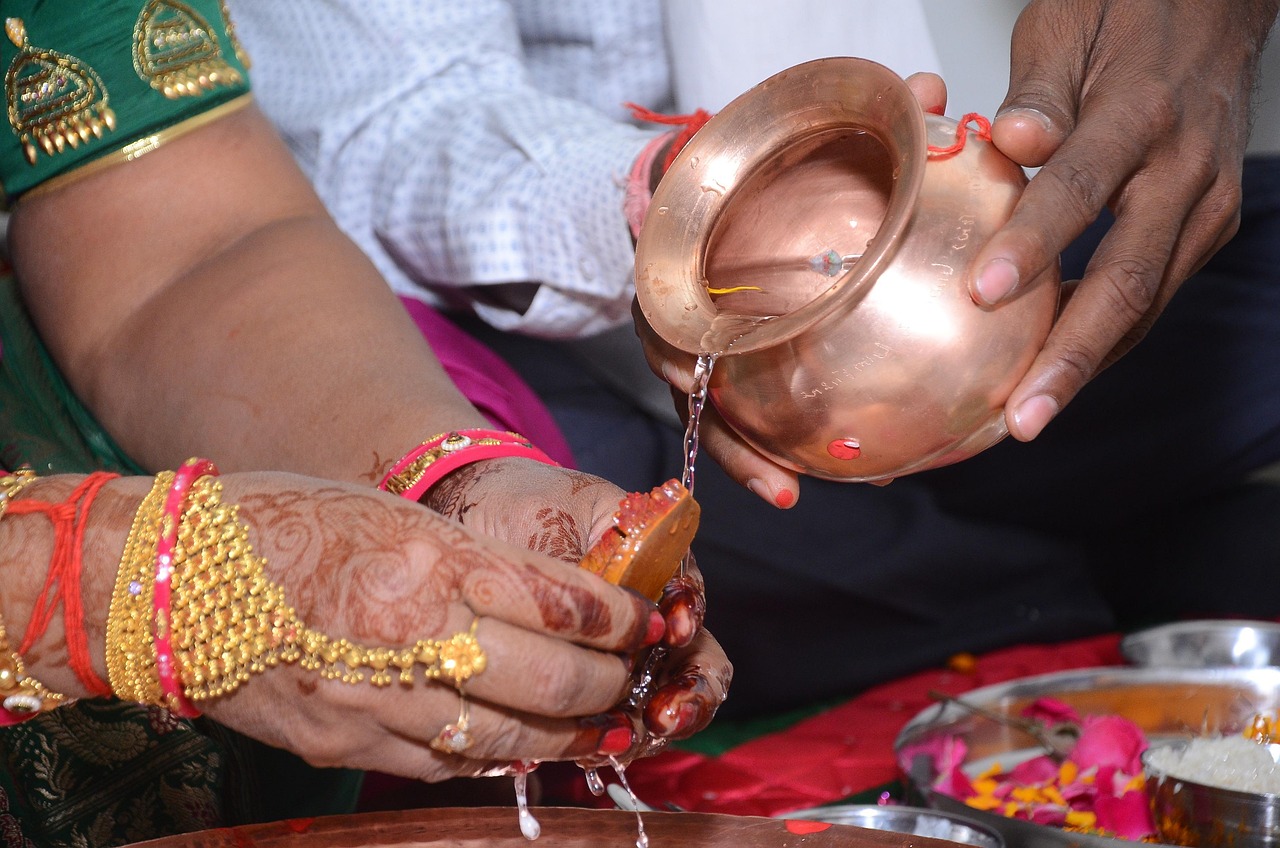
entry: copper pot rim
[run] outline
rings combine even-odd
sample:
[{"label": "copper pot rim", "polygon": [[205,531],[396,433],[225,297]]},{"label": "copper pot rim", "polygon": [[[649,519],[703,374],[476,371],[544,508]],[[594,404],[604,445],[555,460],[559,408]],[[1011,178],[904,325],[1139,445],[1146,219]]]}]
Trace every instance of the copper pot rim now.
[{"label": "copper pot rim", "polygon": [[[735,194],[762,165],[792,147],[834,130],[855,129],[867,132],[879,141],[896,167],[886,211],[875,238],[852,269],[835,277],[830,287],[807,304],[766,321],[724,347],[723,354],[743,354],[769,348],[796,337],[827,316],[834,307],[850,304],[866,293],[893,258],[910,223],[923,183],[928,156],[925,117],[907,83],[885,65],[858,57],[829,57],[806,62],[781,71],[739,96],[714,115],[679,153],[653,195],[648,217],[638,239],[636,255],[637,299],[650,325],[665,341],[688,353],[703,354],[705,341],[717,312],[705,285],[706,246]],[[879,105],[888,97],[914,108],[898,109],[896,135],[880,123],[853,115],[833,116],[830,101],[814,97],[814,92],[847,88],[856,82],[857,94]],[[666,296],[678,293],[686,299],[675,324],[665,319],[676,310],[663,309],[662,296],[640,284],[641,275],[652,272],[650,255],[661,245],[663,253],[689,257],[686,263],[663,271],[673,286]],[[736,162],[737,178],[720,193],[706,189],[712,167],[732,143],[748,136],[762,136],[766,142],[755,146]],[[690,210],[686,216],[671,216],[660,210],[674,208]],[[770,108],[779,101],[792,108]]]}]

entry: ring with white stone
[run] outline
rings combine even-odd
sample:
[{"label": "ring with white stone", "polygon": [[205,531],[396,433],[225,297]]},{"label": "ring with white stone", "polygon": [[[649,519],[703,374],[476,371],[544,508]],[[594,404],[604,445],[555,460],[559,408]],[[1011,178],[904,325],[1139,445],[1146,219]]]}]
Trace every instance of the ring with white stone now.
[{"label": "ring with white stone", "polygon": [[429,741],[429,746],[434,749],[443,753],[459,755],[463,753],[473,745],[474,740],[469,727],[469,704],[466,694],[459,689],[460,703],[458,719],[454,722],[445,725],[437,735]]}]

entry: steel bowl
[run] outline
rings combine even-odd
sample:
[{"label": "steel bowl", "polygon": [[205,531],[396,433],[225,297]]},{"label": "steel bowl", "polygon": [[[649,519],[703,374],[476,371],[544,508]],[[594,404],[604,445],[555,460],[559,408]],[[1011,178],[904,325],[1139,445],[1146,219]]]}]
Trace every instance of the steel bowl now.
[{"label": "steel bowl", "polygon": [[[887,68],[866,60],[838,56],[798,65],[767,79],[716,114],[681,151],[656,190],[636,246],[637,301],[650,326],[668,343],[690,354],[719,354],[708,383],[710,400],[729,426],[762,453],[803,474],[840,481],[880,480],[959,461],[1006,437],[1004,403],[1044,343],[1056,314],[1059,292],[1056,266],[997,308],[980,307],[968,294],[972,260],[980,246],[1007,221],[1027,182],[1023,170],[987,141],[948,118],[924,114],[904,81]],[[939,156],[962,137],[963,149]]]},{"label": "steel bowl", "polygon": [[[1015,718],[1037,699],[1048,697],[1068,703],[1082,714],[1117,714],[1136,722],[1153,744],[1198,734],[1242,732],[1256,714],[1280,708],[1280,669],[1178,669],[1121,667],[1072,671],[1025,678],[964,693],[963,701]],[[939,704],[916,715],[900,732],[894,749],[912,795],[928,807],[968,816],[998,830],[1009,844],[1027,848],[1133,848],[1129,840],[1075,833],[970,808],[961,801],[931,790],[935,779],[930,760],[915,753],[921,745],[950,737],[961,737],[969,747],[965,762],[978,771],[997,759],[1007,767],[1041,752],[1032,739],[1014,727],[980,717],[954,704]]]},{"label": "steel bowl", "polygon": [[924,836],[982,848],[1005,848],[1005,841],[998,831],[972,818],[932,809],[899,805],[838,804],[795,811],[784,814],[778,818],[813,820],[919,836]]},{"label": "steel bowl", "polygon": [[[1280,845],[1280,795],[1248,792],[1211,785],[1172,775],[1153,767],[1148,757],[1144,755],[1143,762],[1154,815],[1161,835],[1173,844],[1211,848],[1274,848]],[[1173,741],[1164,744],[1184,750],[1187,741]]]},{"label": "steel bowl", "polygon": [[1187,668],[1225,667],[1258,668],[1280,665],[1280,623],[1263,621],[1223,620],[1194,620],[1161,625],[1130,634],[1121,639],[1120,650],[1124,657],[1133,665]]}]

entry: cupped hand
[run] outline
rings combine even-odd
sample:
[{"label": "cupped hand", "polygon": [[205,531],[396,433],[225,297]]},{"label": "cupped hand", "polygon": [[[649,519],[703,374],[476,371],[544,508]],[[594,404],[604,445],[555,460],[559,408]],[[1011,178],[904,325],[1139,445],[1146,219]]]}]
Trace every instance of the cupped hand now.
[{"label": "cupped hand", "polygon": [[687,738],[705,727],[728,695],[733,669],[721,646],[702,627],[706,609],[705,587],[702,575],[691,555],[687,560],[682,574],[672,579],[665,589],[659,605],[668,624],[662,648],[666,653],[654,668],[654,691],[643,709],[644,725],[649,734],[662,740],[675,740]]},{"label": "cupped hand", "polygon": [[[469,528],[576,565],[600,536],[611,526],[625,492],[607,481],[578,471],[551,466],[524,459],[496,459],[463,466],[431,490],[423,503]],[[718,642],[702,628],[706,605],[703,578],[690,557],[683,573],[669,581],[659,605],[665,620],[663,643],[668,650],[658,667],[651,701],[673,705],[678,718],[657,718],[658,712],[642,708],[644,728],[650,733],[666,738],[683,738],[705,727],[723,700],[733,670]]]},{"label": "cupped hand", "polygon": [[252,678],[232,694],[202,704],[208,716],[260,740],[292,751],[315,765],[366,768],[426,780],[491,773],[514,761],[570,759],[626,751],[636,744],[631,722],[610,710],[629,691],[630,657],[660,639],[665,629],[658,608],[640,597],[544,555],[481,534],[402,499],[362,488],[278,474],[225,475],[223,501],[239,503],[256,550],[266,559],[268,577],[283,587],[287,600],[311,629],[369,646],[401,647],[425,638],[444,640],[476,624],[475,637],[486,656],[486,668],[465,683],[473,745],[461,754],[444,754],[429,747],[430,740],[459,718],[461,697],[449,683],[417,679],[413,686],[341,682],[295,666],[278,666]]},{"label": "cupped hand", "polygon": [[1261,49],[1280,5],[1276,0],[1033,0],[1022,13],[1013,33],[1010,89],[993,125],[993,141],[1006,155],[1025,166],[1040,166],[1007,225],[992,237],[979,254],[970,293],[981,303],[997,304],[1056,261],[1061,251],[1108,205],[1117,218],[1070,297],[1045,346],[1006,404],[1009,430],[1017,439],[1032,440],[1093,376],[1120,357],[1143,337],[1179,286],[1233,235],[1239,224],[1241,167],[1249,126],[1249,106]]},{"label": "cupped hand", "polygon": [[[615,762],[625,763],[660,752],[671,741],[688,738],[708,726],[728,694],[734,669],[719,644],[702,626],[706,608],[705,589],[701,573],[691,556],[686,562],[683,573],[672,579],[665,588],[660,604],[667,621],[667,631],[661,644],[653,647],[641,657],[624,713],[637,729],[634,746],[625,753],[612,755]],[[596,767],[608,761],[608,756],[596,755],[579,761],[585,767]]]}]

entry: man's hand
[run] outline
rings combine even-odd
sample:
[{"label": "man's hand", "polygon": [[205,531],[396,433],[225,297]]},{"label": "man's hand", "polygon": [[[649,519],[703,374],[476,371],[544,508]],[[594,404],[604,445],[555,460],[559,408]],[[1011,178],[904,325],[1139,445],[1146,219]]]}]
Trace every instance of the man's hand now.
[{"label": "man's hand", "polygon": [[970,291],[978,302],[996,304],[1058,259],[1058,255],[1108,205],[1117,218],[1074,291],[1040,355],[1010,397],[1007,414],[1010,432],[1022,441],[1033,439],[1090,379],[1141,340],[1180,285],[1233,236],[1239,224],[1241,171],[1260,52],[1280,6],[1275,0],[1033,0],[1022,13],[1013,33],[1010,89],[993,127],[993,140],[1003,152],[1024,166],[1040,166],[1007,225],[981,249]]}]

